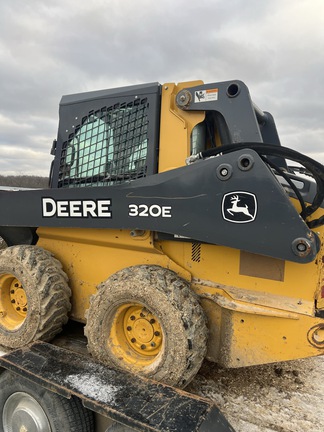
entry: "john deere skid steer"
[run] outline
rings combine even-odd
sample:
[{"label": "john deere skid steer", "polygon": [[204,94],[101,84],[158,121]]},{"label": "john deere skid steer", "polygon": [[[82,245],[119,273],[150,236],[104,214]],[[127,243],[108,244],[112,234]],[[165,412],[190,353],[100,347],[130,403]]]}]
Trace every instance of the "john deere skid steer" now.
[{"label": "john deere skid steer", "polygon": [[1,191],[0,234],[9,246],[0,254],[0,345],[23,350],[35,341],[51,341],[68,321],[82,323],[88,350],[94,360],[111,368],[150,378],[175,387],[185,387],[196,374],[205,358],[226,367],[233,368],[324,354],[324,296],[322,246],[324,215],[324,169],[321,164],[293,150],[281,146],[272,115],[261,110],[252,102],[246,85],[241,80],[207,84],[198,81],[178,84],[150,84],[65,96],[61,99],[58,135],[52,146],[53,159],[49,189],[11,192]]}]

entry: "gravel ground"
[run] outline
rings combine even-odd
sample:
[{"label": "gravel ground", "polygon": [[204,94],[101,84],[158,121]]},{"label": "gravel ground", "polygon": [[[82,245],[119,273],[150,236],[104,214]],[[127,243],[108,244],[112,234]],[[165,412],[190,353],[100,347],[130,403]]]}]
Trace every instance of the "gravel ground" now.
[{"label": "gravel ground", "polygon": [[213,400],[237,432],[324,432],[324,356],[320,357],[275,364],[236,369],[223,369],[212,363],[208,362],[204,363],[199,373],[186,390],[199,395],[207,397]]}]

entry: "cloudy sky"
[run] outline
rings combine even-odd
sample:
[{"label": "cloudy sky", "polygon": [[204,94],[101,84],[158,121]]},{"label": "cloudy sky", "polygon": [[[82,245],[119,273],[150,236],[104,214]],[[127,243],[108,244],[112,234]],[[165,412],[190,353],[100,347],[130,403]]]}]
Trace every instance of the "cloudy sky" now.
[{"label": "cloudy sky", "polygon": [[324,163],[324,0],[77,0],[9,0],[0,2],[0,174],[28,174],[47,175],[51,159],[49,152],[51,144],[57,133],[59,101],[62,95],[155,81],[162,83],[202,79],[205,83],[236,79],[242,80],[248,85],[253,101],[262,109],[271,112],[275,118],[282,144],[302,152]]}]

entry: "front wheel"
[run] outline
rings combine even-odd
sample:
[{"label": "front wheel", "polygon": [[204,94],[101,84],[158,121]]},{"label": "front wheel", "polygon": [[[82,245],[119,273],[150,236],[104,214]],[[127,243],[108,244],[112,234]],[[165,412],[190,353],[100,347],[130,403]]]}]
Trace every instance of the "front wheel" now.
[{"label": "front wheel", "polygon": [[207,330],[205,316],[196,296],[187,282],[179,277],[172,271],[156,266],[147,266],[143,265],[124,269],[114,274],[99,286],[98,292],[91,301],[85,332],[88,339],[88,349],[94,357],[105,364],[149,377],[167,384],[183,387],[193,378],[199,369],[206,353],[207,339]]},{"label": "front wheel", "polygon": [[35,246],[25,245],[11,246],[0,252],[0,345],[12,348],[19,348],[35,340],[49,341],[60,331],[68,319],[68,313],[71,307],[70,300],[71,291],[68,285],[66,276],[59,261],[54,258],[50,252]]},{"label": "front wheel", "polygon": [[68,399],[46,390],[41,386],[27,380],[8,371],[4,371],[0,376],[0,419],[1,431],[6,432],[24,431],[43,432],[94,432],[92,412],[84,408],[80,400],[74,397]]}]

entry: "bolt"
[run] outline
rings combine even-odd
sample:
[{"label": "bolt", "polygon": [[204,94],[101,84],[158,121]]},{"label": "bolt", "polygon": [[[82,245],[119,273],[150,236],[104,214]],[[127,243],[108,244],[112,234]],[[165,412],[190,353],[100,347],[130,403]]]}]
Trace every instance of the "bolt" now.
[{"label": "bolt", "polygon": [[144,345],[141,345],[141,349],[144,350],[146,349],[146,345],[142,344]]},{"label": "bolt", "polygon": [[20,307],[19,306],[15,308],[17,309],[15,310],[20,311]]},{"label": "bolt", "polygon": [[15,299],[13,299],[12,298],[11,303],[15,303]]},{"label": "bolt", "polygon": [[160,332],[159,331],[155,331],[154,334],[156,336],[160,336]]},{"label": "bolt", "polygon": [[131,326],[127,326],[127,331],[131,331],[132,329],[132,327]]},{"label": "bolt", "polygon": [[293,251],[297,256],[301,257],[305,257],[309,255],[312,251],[312,245],[310,241],[304,238],[296,238],[292,243],[292,247]]},{"label": "bolt", "polygon": [[303,243],[299,243],[298,245],[297,243],[297,250],[300,252],[305,252],[307,250],[307,246]]},{"label": "bolt", "polygon": [[14,286],[16,287],[19,287],[19,284],[17,283],[16,282]]},{"label": "bolt", "polygon": [[180,99],[181,102],[185,102],[186,100],[186,96],[183,94],[182,94],[179,99]]},{"label": "bolt", "polygon": [[15,290],[11,290],[10,293],[13,294],[15,293]]},{"label": "bolt", "polygon": [[223,168],[220,172],[221,176],[226,177],[228,174],[228,170],[225,168]]},{"label": "bolt", "polygon": [[26,312],[27,310],[26,306],[25,308],[24,306],[23,311]]},{"label": "bolt", "polygon": [[155,319],[151,319],[150,322],[150,324],[154,324],[156,322]]},{"label": "bolt", "polygon": [[135,316],[133,314],[130,318],[131,320],[135,320]]},{"label": "bolt", "polygon": [[135,337],[134,339],[133,337],[131,340],[132,343],[135,343],[136,341]]},{"label": "bolt", "polygon": [[140,318],[141,316],[142,318],[146,316],[141,312],[140,314]]},{"label": "bolt", "polygon": [[155,347],[157,345],[153,342],[152,341],[150,345],[152,346],[150,347]]}]

